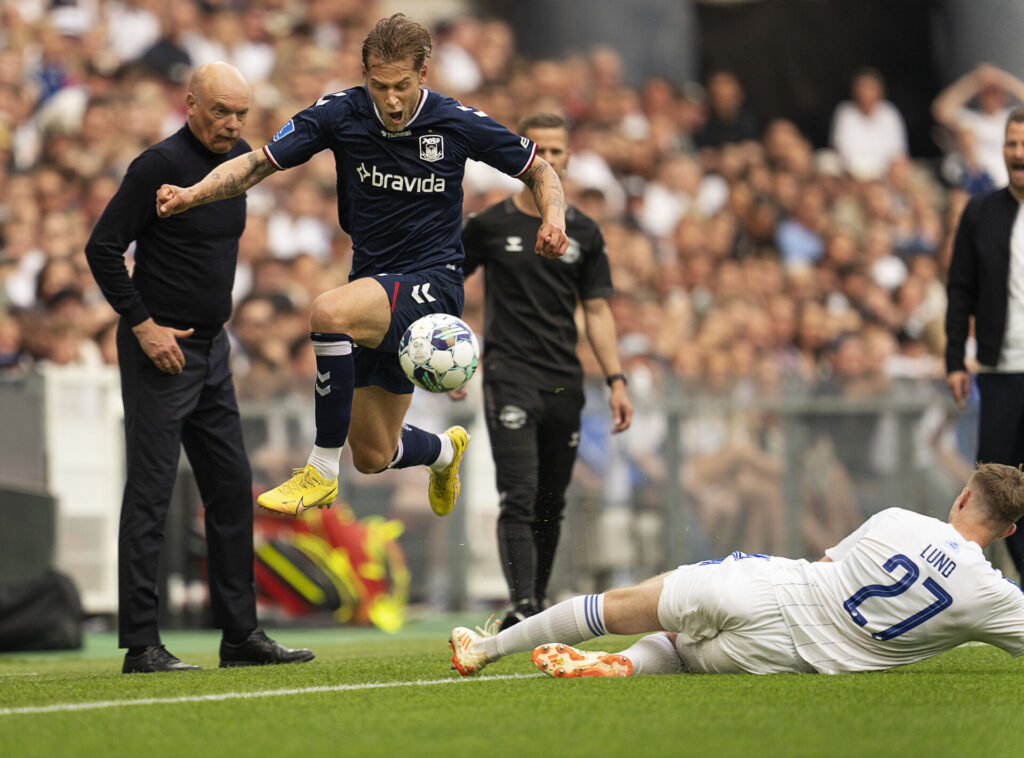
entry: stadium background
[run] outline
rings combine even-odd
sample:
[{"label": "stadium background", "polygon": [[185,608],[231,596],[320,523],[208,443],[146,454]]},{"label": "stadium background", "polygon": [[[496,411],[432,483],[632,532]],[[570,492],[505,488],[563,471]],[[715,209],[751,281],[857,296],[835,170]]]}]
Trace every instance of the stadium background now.
[{"label": "stadium background", "polygon": [[[267,140],[290,115],[321,95],[359,82],[358,44],[374,19],[400,9],[432,26],[436,45],[428,85],[479,107],[507,125],[539,107],[569,116],[576,157],[567,183],[572,200],[603,224],[618,293],[613,304],[638,412],[632,431],[610,439],[602,381],[588,355],[591,384],[570,511],[553,588],[562,593],[594,590],[733,549],[813,556],[873,511],[894,503],[942,516],[973,455],[974,411],[953,412],[942,382],[943,283],[952,230],[967,195],[947,171],[952,143],[932,119],[928,106],[941,88],[982,61],[1024,73],[1024,10],[995,0],[771,0],[708,2],[602,2],[281,2],[54,2],[5,2],[0,33],[0,500],[0,579],[19,580],[52,562],[75,578],[90,613],[113,613],[117,514],[123,473],[111,313],[90,278],[81,249],[131,157],[181,124],[186,59],[232,59],[255,85],[255,106],[244,136],[254,145]],[[306,456],[311,421],[305,308],[316,294],[346,279],[350,243],[336,225],[332,161],[325,154],[252,190],[236,286],[235,369],[254,471],[263,487]],[[455,517],[437,521],[424,505],[422,471],[394,472],[372,479],[345,468],[341,495],[359,515],[381,514],[405,523],[401,542],[412,570],[411,600],[433,609],[498,604],[504,594],[493,538],[496,502],[477,381],[464,405],[418,393],[411,414],[430,429],[461,420],[474,432],[463,497]],[[828,148],[832,112],[849,93],[850,74],[863,65],[878,67],[908,128],[910,157],[871,181],[852,181]],[[196,495],[183,461],[164,570],[169,625],[204,622]],[[707,153],[696,148],[708,110],[706,76],[723,67],[736,73],[764,136],[755,142]],[[786,220],[805,219],[826,251],[816,263],[788,263],[775,237]],[[466,176],[466,211],[478,210],[518,187],[476,166]],[[466,318],[480,331],[480,281],[468,283]]]}]

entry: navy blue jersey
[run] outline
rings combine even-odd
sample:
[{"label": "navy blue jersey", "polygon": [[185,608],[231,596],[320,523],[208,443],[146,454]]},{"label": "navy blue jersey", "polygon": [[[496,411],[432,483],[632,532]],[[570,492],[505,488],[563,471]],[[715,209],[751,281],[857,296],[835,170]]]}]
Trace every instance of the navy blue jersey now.
[{"label": "navy blue jersey", "polygon": [[461,267],[462,184],[466,159],[472,158],[486,163],[511,176],[519,177],[531,166],[537,149],[532,141],[514,134],[482,112],[440,94],[421,88],[419,105],[403,132],[387,132],[364,85],[325,96],[289,120],[262,150],[278,169],[302,164],[319,151],[330,148],[336,159],[339,223],[353,239],[352,279],[382,273],[413,273],[440,266]]}]

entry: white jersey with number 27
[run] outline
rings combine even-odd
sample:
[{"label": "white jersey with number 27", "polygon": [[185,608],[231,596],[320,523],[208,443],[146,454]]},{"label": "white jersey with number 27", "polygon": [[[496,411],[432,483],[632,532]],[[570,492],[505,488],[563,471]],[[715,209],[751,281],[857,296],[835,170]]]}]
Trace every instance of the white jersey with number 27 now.
[{"label": "white jersey with number 27", "polygon": [[973,640],[997,646],[1016,656],[1024,655],[1024,592],[990,565],[978,544],[967,540],[950,524],[897,507],[881,511],[826,553],[832,562],[811,562],[773,558],[769,564],[776,596],[800,656],[821,673],[842,673],[883,669],[919,661]]}]

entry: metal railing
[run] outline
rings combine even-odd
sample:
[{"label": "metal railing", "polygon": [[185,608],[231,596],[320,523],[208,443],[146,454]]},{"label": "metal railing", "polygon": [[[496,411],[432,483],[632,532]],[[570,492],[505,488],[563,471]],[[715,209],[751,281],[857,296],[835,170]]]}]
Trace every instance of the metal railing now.
[{"label": "metal railing", "polygon": [[[969,431],[976,419],[954,411],[940,382],[901,382],[867,398],[792,392],[773,397],[747,395],[724,397],[672,383],[634,395],[637,413],[631,431],[611,437],[604,385],[589,385],[578,456],[550,595],[601,589],[736,549],[814,559],[876,510],[899,505],[942,518],[962,485],[973,454],[955,433]],[[453,515],[437,520],[426,505],[426,476],[419,468],[362,476],[343,459],[341,496],[358,515],[379,514],[403,520],[407,527],[401,541],[413,574],[411,600],[443,609],[502,602],[505,592],[495,544],[497,497],[479,386],[473,386],[464,404],[417,392],[410,413],[411,422],[433,430],[461,422],[475,436],[463,465],[463,495]],[[101,406],[111,417],[97,424],[97,407],[56,400],[46,383],[56,381],[63,388],[97,383],[94,375],[62,372],[59,377],[36,376],[0,383],[0,449],[5,451],[0,478],[44,488],[55,472],[64,472],[57,498],[85,490],[102,493],[88,512],[116,524],[124,466],[106,466],[102,488],[94,478],[74,485],[75,467],[60,459],[88,445],[89,430],[101,430],[110,461],[124,454],[112,444],[111,429],[120,423],[115,402]],[[257,486],[273,486],[305,460],[313,439],[312,398],[291,396],[269,402],[241,401],[246,442]],[[193,529],[200,505],[184,456],[174,500],[175,521]],[[64,529],[63,544],[76,544],[71,529],[76,508],[58,502],[58,530]],[[201,558],[201,544],[190,538],[170,541],[174,546],[189,545],[193,555],[170,557],[171,565],[182,566]],[[73,447],[55,440],[61,429],[76,430]],[[99,383],[116,391],[116,377],[106,372]],[[46,407],[46,399],[60,404],[58,419]],[[103,561],[116,560],[110,543]]]}]

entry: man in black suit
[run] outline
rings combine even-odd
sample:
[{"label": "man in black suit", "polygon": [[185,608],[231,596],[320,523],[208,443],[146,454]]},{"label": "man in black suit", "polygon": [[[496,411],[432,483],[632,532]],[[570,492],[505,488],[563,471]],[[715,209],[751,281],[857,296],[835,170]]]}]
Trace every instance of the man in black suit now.
[{"label": "man in black suit", "polygon": [[[239,238],[246,222],[245,195],[164,220],[158,219],[153,196],[165,182],[190,184],[250,147],[239,135],[252,98],[249,87],[235,67],[219,62],[204,64],[192,75],[186,99],[188,120],[180,130],[136,157],[95,227],[84,251],[98,285],[119,315],[117,346],[125,415],[126,474],[119,533],[119,645],[126,649],[123,673],[150,673],[197,669],[165,650],[159,632],[158,562],[182,445],[187,453],[203,498],[212,620],[223,632],[220,653],[221,668],[312,660],[311,650],[284,648],[257,627],[254,579],[252,485],[229,362],[229,342],[222,325],[229,317]],[[135,241],[133,273],[129,275],[122,254]]]},{"label": "man in black suit", "polygon": [[[945,324],[947,340],[946,355],[947,383],[957,404],[962,408],[970,390],[970,379],[964,361],[970,319],[973,315],[979,370],[977,381],[981,400],[977,460],[1016,466],[1024,462],[1024,215],[1019,212],[1024,196],[1024,107],[1017,107],[1008,116],[1004,140],[1004,158],[1009,176],[1009,186],[971,198],[963,212],[956,235],[948,277],[948,304]],[[1024,577],[1024,534],[1019,533],[1006,540],[1017,571]]]}]

